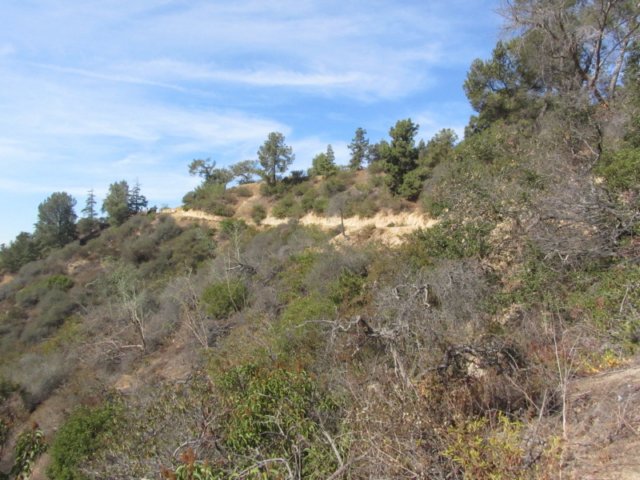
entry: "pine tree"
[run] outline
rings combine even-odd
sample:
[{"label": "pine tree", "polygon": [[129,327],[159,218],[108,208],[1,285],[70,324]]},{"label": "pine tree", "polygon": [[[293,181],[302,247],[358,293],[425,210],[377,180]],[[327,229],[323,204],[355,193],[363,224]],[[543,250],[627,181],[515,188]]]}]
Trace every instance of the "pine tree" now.
[{"label": "pine tree", "polygon": [[351,153],[351,157],[349,167],[352,170],[360,170],[364,161],[368,159],[368,154],[370,149],[369,145],[369,141],[366,137],[366,130],[360,127],[356,131],[353,139],[349,147]]},{"label": "pine tree", "polygon": [[312,161],[312,167],[309,171],[309,176],[316,176],[318,175],[329,176],[337,173],[338,169],[335,163],[335,155],[332,146],[328,144],[326,152],[316,155]]},{"label": "pine tree", "polygon": [[113,225],[119,225],[125,222],[131,214],[129,207],[129,188],[128,183],[124,180],[111,184],[109,188],[109,192],[102,205],[102,211],[107,214],[109,223]]},{"label": "pine tree", "polygon": [[55,192],[38,206],[38,221],[35,225],[35,237],[39,241],[46,247],[62,247],[76,238],[76,227],[75,222],[77,217],[74,210],[76,203],[75,199],[65,192]]},{"label": "pine tree", "polygon": [[95,220],[96,216],[95,208],[97,203],[93,189],[89,189],[88,193],[85,206],[81,212],[86,215],[84,217],[90,220]]},{"label": "pine tree", "polygon": [[141,186],[137,178],[134,186],[129,195],[128,201],[128,205],[129,211],[133,214],[139,213],[144,210],[147,206],[148,202],[145,196],[141,194]]},{"label": "pine tree", "polygon": [[258,159],[263,169],[260,173],[266,181],[269,186],[274,186],[277,182],[279,173],[284,173],[293,162],[295,158],[291,147],[285,144],[285,138],[283,134],[278,132],[271,132],[268,136],[268,138],[258,150]]}]

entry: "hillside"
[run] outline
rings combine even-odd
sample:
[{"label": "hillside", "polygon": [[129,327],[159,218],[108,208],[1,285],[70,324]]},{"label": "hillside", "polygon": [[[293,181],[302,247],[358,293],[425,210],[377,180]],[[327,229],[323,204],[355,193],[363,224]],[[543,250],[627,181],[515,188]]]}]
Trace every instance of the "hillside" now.
[{"label": "hillside", "polygon": [[[125,181],[112,183],[104,203],[104,219],[92,213],[77,221],[70,196],[58,191],[41,204],[43,212],[67,210],[58,226],[40,219],[34,234],[22,234],[0,252],[0,478],[56,479],[335,479],[394,478],[467,479],[640,478],[636,453],[640,428],[638,346],[640,342],[640,28],[629,2],[607,3],[620,21],[612,31],[593,1],[568,6],[551,1],[559,15],[521,25],[515,37],[497,45],[490,59],[473,62],[464,89],[477,114],[470,119],[463,140],[445,128],[427,142],[415,140],[419,127],[409,119],[397,120],[387,139],[371,145],[347,166],[337,166],[330,149],[314,158],[311,170],[287,172],[293,157],[281,134],[273,132],[258,152],[260,159],[221,168],[211,161],[193,160],[188,169],[203,180],[175,209],[148,209],[138,185],[132,190]],[[607,50],[608,62],[596,70],[580,56],[570,63],[559,32],[573,27],[582,52],[604,46],[582,36],[584,22],[610,40],[630,28],[624,51]],[[575,22],[557,31],[555,22],[568,18]],[[538,56],[541,44],[558,55]],[[517,11],[519,22],[532,12]]]}]

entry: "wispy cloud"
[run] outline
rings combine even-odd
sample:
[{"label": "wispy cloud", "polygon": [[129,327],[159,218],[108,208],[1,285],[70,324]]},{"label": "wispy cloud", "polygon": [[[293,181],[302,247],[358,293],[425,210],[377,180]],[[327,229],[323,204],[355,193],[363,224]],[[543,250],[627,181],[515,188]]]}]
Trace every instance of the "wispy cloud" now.
[{"label": "wispy cloud", "polygon": [[368,128],[374,141],[383,136],[398,118],[412,117],[422,124],[421,134],[426,137],[443,127],[462,129],[468,114],[460,87],[462,77],[471,59],[492,50],[498,18],[491,12],[498,0],[403,0],[400,4],[383,0],[277,0],[266,2],[259,0],[158,0],[10,1],[0,4],[3,25],[0,41],[0,165],[4,172],[0,187],[0,204],[13,204],[12,209],[1,209],[0,243],[11,239],[19,229],[29,229],[35,220],[36,204],[52,191],[66,190],[81,197],[91,187],[102,193],[113,180],[139,178],[151,201],[176,204],[196,180],[185,174],[189,159],[210,156],[222,165],[253,157],[269,131],[283,131],[298,157],[295,168],[308,168],[311,158],[332,143],[339,162],[348,161],[347,144],[358,126]]}]

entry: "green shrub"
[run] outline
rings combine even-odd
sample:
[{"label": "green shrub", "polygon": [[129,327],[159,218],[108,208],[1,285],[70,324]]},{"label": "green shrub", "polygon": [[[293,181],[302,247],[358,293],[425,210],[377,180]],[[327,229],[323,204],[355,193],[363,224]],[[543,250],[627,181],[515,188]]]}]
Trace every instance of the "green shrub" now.
[{"label": "green shrub", "polygon": [[223,219],[220,223],[220,231],[225,237],[230,238],[239,234],[247,229],[247,225],[245,221],[241,219]]},{"label": "green shrub", "polygon": [[422,197],[422,208],[430,217],[434,218],[438,217],[447,211],[450,207],[449,203],[445,200],[430,195],[426,195]]},{"label": "green shrub", "polygon": [[303,365],[313,363],[315,359],[315,352],[323,345],[326,338],[323,332],[323,322],[334,318],[336,314],[335,304],[328,298],[313,294],[292,300],[286,307],[274,328],[275,342],[279,352],[283,354],[283,361],[294,360],[299,365]]},{"label": "green shrub", "polygon": [[24,288],[17,293],[15,297],[17,305],[22,308],[26,308],[35,306],[40,300],[49,290],[45,282],[37,282]]},{"label": "green shrub", "polygon": [[329,199],[325,197],[321,196],[314,199],[312,208],[313,212],[317,214],[317,215],[321,215],[325,213],[328,207],[329,203]]},{"label": "green shrub", "polygon": [[68,316],[74,311],[76,304],[69,295],[58,290],[50,290],[42,299],[39,304],[36,319],[40,325],[49,331],[61,325]]},{"label": "green shrub", "polygon": [[292,218],[298,218],[304,215],[304,211],[300,203],[296,199],[293,194],[287,194],[274,205],[272,209],[272,215],[279,219]]},{"label": "green shrub", "polygon": [[[162,273],[168,269],[197,269],[200,264],[206,260],[215,256],[215,251],[216,243],[213,237],[213,231],[205,227],[195,226],[185,230],[178,236],[162,245],[160,251],[155,260],[147,264],[148,268],[155,267],[156,274]],[[148,265],[153,263],[158,263],[155,265]]]},{"label": "green shrub", "polygon": [[322,185],[323,190],[325,195],[330,197],[338,193],[343,192],[348,189],[348,183],[343,176],[339,175],[337,176],[333,176],[326,178]]},{"label": "green shrub", "polygon": [[47,449],[47,444],[43,432],[35,427],[33,430],[28,430],[21,433],[18,437],[15,448],[15,460],[9,476],[18,479],[29,479],[34,465],[36,461]]},{"label": "green shrub", "polygon": [[234,197],[232,193],[226,190],[225,186],[221,184],[211,183],[204,183],[196,188],[194,191],[190,192],[183,197],[183,201],[185,208],[192,209],[199,209],[215,215],[228,217],[233,216],[235,211],[233,207]]},{"label": "green shrub", "polygon": [[251,217],[254,222],[258,225],[267,217],[267,213],[266,209],[263,205],[259,204],[255,204],[252,208],[251,213]]},{"label": "green shrub", "polygon": [[57,274],[38,280],[19,291],[16,295],[16,301],[18,305],[23,308],[35,306],[46,296],[53,291],[64,292],[72,288],[74,284],[73,280],[64,275]]},{"label": "green shrub", "polygon": [[558,307],[564,285],[559,285],[558,283],[561,277],[559,271],[545,262],[541,255],[536,252],[530,252],[527,259],[523,261],[521,269],[513,280],[515,287],[506,292],[498,293],[496,297],[500,306],[507,307],[512,304],[520,304],[525,306],[542,305]]},{"label": "green shrub", "polygon": [[[223,376],[220,383],[226,402],[231,410],[226,426],[226,445],[238,452],[246,452],[261,445],[271,451],[277,450],[289,443],[293,443],[298,434],[309,436],[312,432],[313,426],[307,416],[315,389],[309,377],[303,373],[298,374],[281,369],[267,370],[261,369],[252,364],[232,369]],[[277,438],[280,434],[285,438]]]},{"label": "green shrub", "polygon": [[366,277],[349,269],[343,269],[343,270],[337,280],[331,285],[329,298],[337,305],[345,303],[355,302],[362,293],[366,279]]},{"label": "green shrub", "polygon": [[78,407],[60,428],[51,446],[51,463],[47,471],[48,476],[53,480],[85,480],[89,477],[82,473],[82,469],[95,452],[104,446],[104,437],[116,424],[121,407],[115,403],[107,403],[96,408]]},{"label": "green shrub", "polygon": [[74,286],[73,280],[68,277],[64,275],[52,275],[46,279],[46,284],[49,289],[57,289],[62,291],[66,291],[70,289]]},{"label": "green shrub", "polygon": [[205,304],[205,308],[208,314],[217,319],[225,318],[234,312],[240,311],[245,305],[248,292],[247,288],[241,279],[231,279],[230,280],[213,283],[204,290],[201,300]]},{"label": "green shrub", "polygon": [[458,224],[451,222],[442,222],[432,227],[420,230],[412,234],[408,243],[404,249],[415,264],[422,265],[429,264],[434,259],[457,259],[473,257],[485,257],[489,252],[488,234],[492,231],[492,225],[485,222]]},{"label": "green shrub", "polygon": [[[305,371],[296,372],[280,368],[267,369],[250,364],[228,370],[219,382],[227,412],[224,426],[226,447],[237,454],[250,455],[259,450],[262,458],[284,458],[299,471],[299,478],[309,478],[313,479],[328,478],[337,468],[335,457],[322,435],[320,422],[323,417],[327,429],[336,411],[336,404],[327,397],[320,394],[315,384]],[[285,478],[287,471],[281,462],[273,462],[265,468],[254,467],[254,478]],[[303,449],[297,448],[301,444],[305,445]]]},{"label": "green shrub", "polygon": [[154,242],[160,244],[171,240],[179,236],[184,231],[175,221],[170,215],[160,215],[158,218],[158,222],[154,230],[152,237]]},{"label": "green shrub", "polygon": [[606,179],[607,185],[616,191],[621,191],[640,188],[640,148],[623,148],[612,154],[603,155],[603,159],[598,165],[595,170],[596,174],[603,176]]},{"label": "green shrub", "polygon": [[5,401],[9,396],[9,395],[17,390],[19,386],[3,377],[0,377],[0,403]]},{"label": "green shrub", "polygon": [[253,196],[253,193],[251,189],[247,187],[243,186],[239,186],[234,189],[233,188],[233,193],[240,197],[248,198]]},{"label": "green shrub", "polygon": [[640,317],[637,312],[640,311],[640,266],[620,264],[611,267],[589,268],[573,273],[570,283],[574,285],[567,298],[566,306],[572,316],[578,318],[585,317],[590,320],[599,328],[614,335],[624,342],[637,345],[640,341]]},{"label": "green shrub", "polygon": [[304,192],[300,199],[302,209],[306,212],[313,210],[314,204],[316,200],[319,196],[319,192],[313,188],[310,188]]},{"label": "green shrub", "polygon": [[[0,452],[2,451],[5,444],[8,439],[9,435],[10,428],[9,425],[9,421],[4,419],[5,418],[0,417]],[[0,479],[2,479],[2,472],[0,472]]]},{"label": "green shrub", "polygon": [[319,257],[318,253],[308,249],[300,253],[290,257],[287,266],[279,275],[280,281],[280,285],[278,299],[283,302],[288,302],[306,294],[307,292],[305,281],[306,276],[312,269],[314,264]]},{"label": "green shrub", "polygon": [[380,210],[380,206],[374,198],[370,197],[366,197],[362,198],[354,199],[353,204],[352,210],[354,214],[362,218],[369,218],[374,216]]}]

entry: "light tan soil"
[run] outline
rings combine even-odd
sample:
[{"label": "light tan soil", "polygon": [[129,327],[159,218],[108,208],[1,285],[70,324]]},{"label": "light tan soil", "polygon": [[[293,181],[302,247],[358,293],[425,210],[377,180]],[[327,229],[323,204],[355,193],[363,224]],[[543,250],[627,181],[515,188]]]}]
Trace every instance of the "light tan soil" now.
[{"label": "light tan soil", "polygon": [[593,376],[575,380],[571,386],[570,407],[568,421],[568,432],[564,455],[564,468],[565,478],[579,480],[625,480],[640,479],[640,364],[636,363],[624,368],[606,372]]}]

